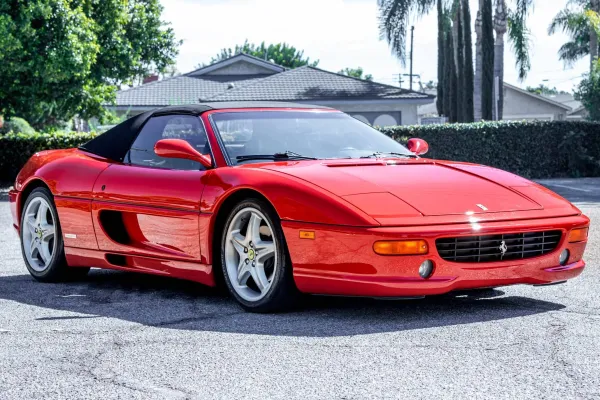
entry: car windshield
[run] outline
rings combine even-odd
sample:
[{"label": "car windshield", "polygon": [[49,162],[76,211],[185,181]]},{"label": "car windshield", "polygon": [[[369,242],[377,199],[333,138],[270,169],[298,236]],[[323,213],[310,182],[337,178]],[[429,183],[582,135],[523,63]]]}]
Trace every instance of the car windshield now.
[{"label": "car windshield", "polygon": [[415,157],[412,153],[400,144],[371,127],[343,113],[338,112],[308,111],[258,111],[256,112],[232,112],[216,113],[211,115],[232,164],[270,160],[293,159],[325,159],[381,157]]}]

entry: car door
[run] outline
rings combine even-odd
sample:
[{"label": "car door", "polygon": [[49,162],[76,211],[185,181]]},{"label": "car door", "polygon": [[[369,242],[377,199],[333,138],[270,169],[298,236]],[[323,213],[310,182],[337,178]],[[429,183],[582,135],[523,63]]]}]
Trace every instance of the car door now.
[{"label": "car door", "polygon": [[210,155],[206,132],[199,117],[190,115],[163,115],[150,118],[143,126],[122,163],[114,163],[101,173],[94,186],[92,210],[94,226],[100,250],[113,253],[195,262],[202,262],[198,224],[202,192],[204,187],[203,178],[207,172],[200,163],[189,160],[158,157],[154,151],[154,145],[158,140],[175,138],[186,140],[201,153]]}]

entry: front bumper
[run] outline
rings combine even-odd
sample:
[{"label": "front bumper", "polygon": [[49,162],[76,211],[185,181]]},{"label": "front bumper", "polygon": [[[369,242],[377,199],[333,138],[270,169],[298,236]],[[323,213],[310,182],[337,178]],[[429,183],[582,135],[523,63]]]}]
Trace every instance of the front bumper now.
[{"label": "front bumper", "polygon": [[20,222],[19,221],[18,198],[19,192],[13,189],[12,189],[8,192],[9,204],[13,221],[13,226],[17,233],[19,232],[19,226]]},{"label": "front bumper", "polygon": [[[355,228],[282,221],[283,227],[293,266],[294,279],[299,290],[306,293],[351,296],[388,297],[410,297],[441,294],[456,290],[503,286],[518,284],[548,284],[573,278],[581,274],[585,265],[582,259],[587,242],[567,243],[567,233],[572,229],[589,225],[589,218],[580,216],[482,224],[475,226],[471,224],[461,224],[430,226],[385,228]],[[457,263],[444,260],[438,255],[435,244],[437,238],[446,237],[541,231],[561,230],[563,234],[558,247],[552,252],[542,256],[523,260],[482,263]],[[374,242],[380,240],[400,240],[405,239],[426,239],[429,246],[429,254],[421,256],[382,256],[375,254],[372,248]],[[427,258],[435,263],[435,273],[428,279],[422,279],[418,273],[419,266]],[[564,249],[569,249],[570,257],[566,265],[561,266],[558,261],[560,252]],[[315,232],[315,240],[299,239],[299,230],[310,230]]]}]

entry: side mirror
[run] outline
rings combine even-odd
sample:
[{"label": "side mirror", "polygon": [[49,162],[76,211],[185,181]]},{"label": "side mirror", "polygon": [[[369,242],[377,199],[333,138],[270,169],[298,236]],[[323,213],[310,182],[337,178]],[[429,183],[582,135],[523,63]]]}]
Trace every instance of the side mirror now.
[{"label": "side mirror", "polygon": [[180,139],[163,139],[155,143],[154,151],[158,156],[166,158],[186,159],[198,162],[206,168],[212,168],[212,160],[210,155],[203,155],[191,146],[187,141]]},{"label": "side mirror", "polygon": [[429,146],[427,142],[425,140],[416,138],[412,138],[408,140],[407,146],[408,150],[412,152],[418,156],[426,154],[429,150]]}]

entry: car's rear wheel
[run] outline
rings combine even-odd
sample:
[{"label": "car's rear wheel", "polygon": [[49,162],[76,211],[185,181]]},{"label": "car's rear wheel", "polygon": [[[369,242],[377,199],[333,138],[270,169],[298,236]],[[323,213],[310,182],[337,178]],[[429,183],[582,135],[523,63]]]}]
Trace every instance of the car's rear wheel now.
[{"label": "car's rear wheel", "polygon": [[249,199],[238,204],[231,212],[225,224],[221,242],[221,262],[225,282],[231,294],[246,310],[256,312],[270,312],[284,310],[288,308],[295,302],[298,292],[293,281],[292,267],[278,216],[266,202],[258,199]]},{"label": "car's rear wheel", "polygon": [[29,195],[25,203],[21,217],[20,234],[22,253],[27,269],[34,278],[40,281],[51,282],[67,279],[81,278],[87,274],[90,268],[69,268],[65,259],[62,235],[56,209],[50,192],[45,188],[36,188]]}]

